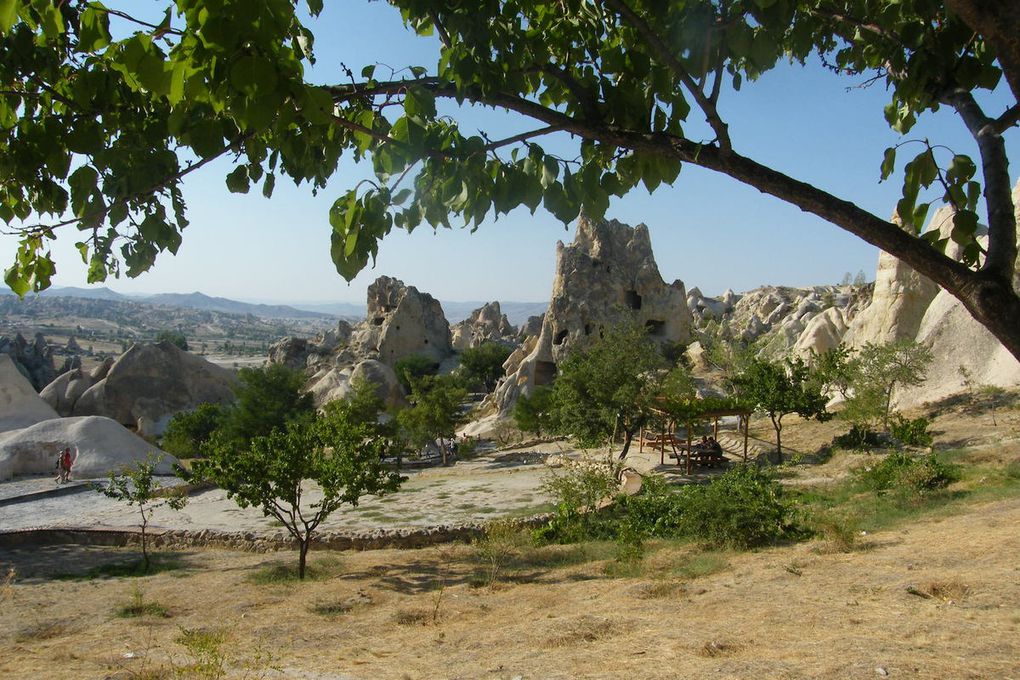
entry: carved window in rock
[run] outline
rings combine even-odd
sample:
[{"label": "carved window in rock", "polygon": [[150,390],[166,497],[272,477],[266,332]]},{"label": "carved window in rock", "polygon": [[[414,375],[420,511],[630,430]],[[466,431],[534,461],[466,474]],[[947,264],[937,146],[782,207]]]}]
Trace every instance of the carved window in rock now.
[{"label": "carved window in rock", "polygon": [[585,324],[584,327],[584,332],[585,336],[590,336],[592,331],[592,326],[589,324]]},{"label": "carved window in rock", "polygon": [[640,310],[642,307],[642,297],[634,290],[629,290],[624,292],[624,302],[627,307],[633,310]]},{"label": "carved window in rock", "polygon": [[563,344],[569,334],[568,330],[564,329],[556,333],[553,340],[553,344],[558,346]]},{"label": "carved window in rock", "polygon": [[381,317],[375,317],[373,320],[373,324],[376,326],[382,326],[385,321],[385,317],[379,316]]},{"label": "carved window in rock", "polygon": [[534,371],[534,382],[535,386],[541,386],[550,384],[555,378],[557,371],[557,366],[555,362],[545,361],[536,361]]}]

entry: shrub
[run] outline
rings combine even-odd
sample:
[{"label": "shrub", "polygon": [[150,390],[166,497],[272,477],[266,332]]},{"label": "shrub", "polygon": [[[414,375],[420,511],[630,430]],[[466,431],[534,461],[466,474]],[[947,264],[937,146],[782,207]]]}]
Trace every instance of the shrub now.
[{"label": "shrub", "polygon": [[191,411],[177,413],[171,418],[165,431],[160,445],[163,450],[179,458],[190,458],[200,455],[200,449],[209,439],[212,433],[226,422],[227,411],[219,404],[203,403]]},{"label": "shrub", "polygon": [[908,419],[899,414],[895,414],[890,425],[890,433],[892,437],[907,445],[916,446],[930,446],[933,441],[933,436],[928,430],[931,424],[931,420],[923,416],[915,419]]},{"label": "shrub", "polygon": [[530,543],[528,534],[522,530],[520,526],[508,519],[489,521],[485,526],[484,535],[472,541],[479,560],[487,565],[487,582],[490,586],[496,583],[500,574],[514,557],[520,554],[521,550]]},{"label": "shrub", "polygon": [[395,362],[394,371],[406,394],[410,393],[414,382],[426,376],[436,375],[439,367],[437,363],[423,355],[413,354],[402,358]]},{"label": "shrub", "polygon": [[744,465],[733,468],[706,486],[687,487],[683,490],[685,498],[679,520],[679,527],[682,534],[713,546],[744,549],[773,543],[789,535],[791,526],[789,505],[782,498],[782,488],[770,473],[756,467]]},{"label": "shrub", "polygon": [[933,454],[921,457],[916,457],[903,452],[895,452],[888,455],[877,465],[860,470],[858,474],[861,483],[865,488],[877,491],[902,490],[923,494],[943,488],[957,479],[958,475],[954,467],[943,462]]}]

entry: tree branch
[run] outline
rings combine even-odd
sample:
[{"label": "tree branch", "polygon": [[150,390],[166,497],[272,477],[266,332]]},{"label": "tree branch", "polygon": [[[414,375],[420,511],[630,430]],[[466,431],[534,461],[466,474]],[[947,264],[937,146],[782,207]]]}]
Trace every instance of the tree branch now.
[{"label": "tree branch", "polygon": [[948,94],[944,100],[956,110],[977,142],[985,183],[984,193],[989,223],[988,253],[982,269],[1011,281],[1015,270],[1017,254],[1016,221],[1012,200],[1010,179],[1008,171],[1008,158],[1003,137],[995,132],[994,122],[985,115],[969,91],[958,89]]},{"label": "tree branch", "polygon": [[731,142],[728,132],[728,127],[720,117],[716,108],[714,99],[705,95],[704,91],[700,88],[674,53],[658,34],[622,0],[602,0],[605,4],[616,10],[622,18],[634,27],[650,45],[660,61],[676,75],[691,94],[705,115],[716,136],[721,149],[727,151],[731,149]]}]

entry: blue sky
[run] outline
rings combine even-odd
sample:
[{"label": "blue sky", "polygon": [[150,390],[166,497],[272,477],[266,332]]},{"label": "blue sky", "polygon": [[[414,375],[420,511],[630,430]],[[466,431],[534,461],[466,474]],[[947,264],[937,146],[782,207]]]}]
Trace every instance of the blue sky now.
[{"label": "blue sky", "polygon": [[[465,230],[394,232],[382,242],[379,260],[349,284],[337,275],[329,258],[328,208],[335,198],[365,175],[365,170],[345,162],[327,190],[313,198],[308,187],[280,181],[272,199],[228,193],[223,182],[227,165],[210,165],[184,187],[191,221],[177,257],[162,254],[151,271],[135,279],[112,279],[105,284],[118,292],[200,292],[243,300],[312,302],[341,301],[364,303],[366,287],[379,275],[391,275],[445,300],[548,300],[551,287],[557,240],[570,241],[574,233],[540,208],[533,216],[524,209],[485,224],[473,235]],[[686,165],[673,187],[662,187],[651,196],[641,187],[611,204],[607,216],[631,224],[646,223],[664,280],[678,279],[711,295],[729,288],[740,291],[767,284],[803,286],[838,282],[846,272],[873,275],[878,251],[857,238],[817,218],[720,175]],[[900,178],[878,183],[882,150],[900,140],[884,122],[882,110],[889,96],[881,84],[864,89],[817,66],[782,66],[736,93],[725,91],[720,106],[737,151],[854,202],[882,217],[890,215],[899,195]],[[433,65],[436,55],[432,41],[414,38],[402,29],[398,13],[385,3],[330,3],[314,29],[318,61],[311,78],[324,83],[341,79],[337,67],[341,61],[356,72],[368,63]],[[975,146],[957,116],[945,110],[926,117],[911,133],[912,140],[926,138],[976,156]],[[54,247],[58,270],[54,284],[84,286],[85,272],[70,238]],[[515,122],[469,111],[465,131],[485,124],[513,130]],[[7,266],[17,245],[14,237],[0,236],[0,262]],[[989,114],[1004,109],[1005,96],[990,96]],[[1013,158],[1020,157],[1015,131],[1009,147]]]}]

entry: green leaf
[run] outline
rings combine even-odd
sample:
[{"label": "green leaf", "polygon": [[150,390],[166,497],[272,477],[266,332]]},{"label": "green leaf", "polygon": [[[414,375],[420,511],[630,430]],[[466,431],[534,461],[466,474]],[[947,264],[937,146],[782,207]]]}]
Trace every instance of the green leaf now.
[{"label": "green leaf", "polygon": [[885,150],[883,160],[881,166],[881,180],[886,180],[891,175],[895,168],[896,151],[897,151],[896,147],[890,147]]},{"label": "green leaf", "polygon": [[275,188],[275,175],[272,173],[267,173],[263,183],[262,194],[266,199],[271,198]]},{"label": "green leaf", "polygon": [[248,193],[250,186],[249,177],[247,167],[242,165],[237,167],[230,173],[226,176],[226,185],[230,192],[235,193]]},{"label": "green leaf", "polygon": [[95,52],[109,45],[112,39],[109,29],[109,15],[100,3],[96,3],[87,8],[81,15],[80,22],[78,49],[87,52]]},{"label": "green leaf", "polygon": [[0,0],[0,34],[6,35],[10,31],[17,19],[19,6],[20,4],[19,0]]}]

